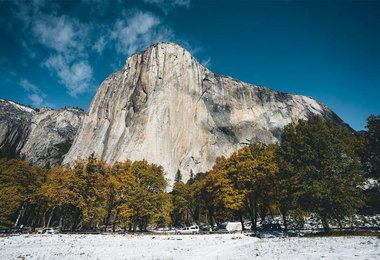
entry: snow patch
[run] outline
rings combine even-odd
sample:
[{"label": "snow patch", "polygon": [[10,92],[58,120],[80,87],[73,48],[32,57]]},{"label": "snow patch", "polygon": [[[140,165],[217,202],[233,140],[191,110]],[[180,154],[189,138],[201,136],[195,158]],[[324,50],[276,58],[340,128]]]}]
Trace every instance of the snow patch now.
[{"label": "snow patch", "polygon": [[[11,104],[20,110],[30,113],[36,112],[35,111],[35,110],[31,108],[20,105],[11,101],[7,101]],[[5,100],[0,100],[3,101]]]},{"label": "snow patch", "polygon": [[321,114],[323,110],[321,106],[318,103],[318,102],[311,98],[304,96],[302,96],[303,101],[306,103],[310,110],[311,111],[315,113],[315,114],[319,114],[319,115]]}]

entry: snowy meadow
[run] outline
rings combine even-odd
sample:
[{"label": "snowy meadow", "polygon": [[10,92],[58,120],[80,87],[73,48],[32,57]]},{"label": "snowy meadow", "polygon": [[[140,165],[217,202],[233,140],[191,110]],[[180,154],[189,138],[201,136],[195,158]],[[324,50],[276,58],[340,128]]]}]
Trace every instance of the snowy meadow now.
[{"label": "snowy meadow", "polygon": [[307,238],[283,238],[261,239],[240,234],[196,235],[64,235],[25,235],[0,237],[0,259],[323,259],[380,259],[379,237],[329,237]]}]

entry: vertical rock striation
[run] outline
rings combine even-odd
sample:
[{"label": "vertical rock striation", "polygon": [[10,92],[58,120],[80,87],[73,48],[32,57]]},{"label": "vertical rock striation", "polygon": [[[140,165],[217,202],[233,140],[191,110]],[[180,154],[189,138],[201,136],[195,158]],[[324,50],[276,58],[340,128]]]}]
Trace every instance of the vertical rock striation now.
[{"label": "vertical rock striation", "polygon": [[209,170],[218,156],[227,156],[243,146],[254,142],[272,143],[277,142],[285,125],[301,119],[306,119],[313,115],[319,115],[325,118],[341,121],[330,109],[309,97],[282,93],[264,87],[248,84],[232,78],[215,74],[204,67],[185,49],[175,43],[159,43],[148,48],[142,52],[128,58],[123,69],[109,76],[100,86],[85,117],[72,146],[63,163],[69,163],[75,159],[87,157],[92,153],[110,163],[127,159],[136,160],[145,159],[150,162],[162,165],[167,173],[170,180],[174,179],[175,173],[179,168],[186,178],[191,171],[195,173]]}]

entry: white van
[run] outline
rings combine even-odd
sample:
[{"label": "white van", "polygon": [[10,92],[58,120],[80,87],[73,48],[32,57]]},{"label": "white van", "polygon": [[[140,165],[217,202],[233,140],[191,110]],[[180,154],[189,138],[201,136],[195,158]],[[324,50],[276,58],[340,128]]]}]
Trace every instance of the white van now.
[{"label": "white van", "polygon": [[242,226],[241,222],[225,222],[218,226],[218,230],[221,231],[225,230],[226,231],[230,233],[237,232],[241,232],[242,230]]},{"label": "white van", "polygon": [[186,227],[176,230],[175,234],[198,234],[199,232],[199,227],[195,225],[194,226]]}]

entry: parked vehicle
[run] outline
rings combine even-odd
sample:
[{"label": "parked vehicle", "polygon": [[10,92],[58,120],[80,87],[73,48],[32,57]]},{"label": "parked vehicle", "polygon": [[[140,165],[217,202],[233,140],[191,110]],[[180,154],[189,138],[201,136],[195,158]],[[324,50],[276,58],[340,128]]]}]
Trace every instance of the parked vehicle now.
[{"label": "parked vehicle", "polygon": [[294,237],[299,235],[296,232],[292,231],[285,232],[282,228],[280,224],[276,223],[267,223],[257,228],[257,229],[253,235],[259,238],[274,238],[278,237],[282,238],[287,237]]},{"label": "parked vehicle", "polygon": [[194,226],[186,227],[182,228],[175,231],[176,234],[198,234],[199,232],[199,227],[195,225],[192,225]]},{"label": "parked vehicle", "polygon": [[211,232],[215,231],[215,228],[217,227],[213,227],[209,225],[204,225],[199,227],[200,231],[205,232]]},{"label": "parked vehicle", "polygon": [[239,222],[225,222],[218,226],[217,231],[222,232],[234,233],[235,232],[242,232],[242,224]]},{"label": "parked vehicle", "polygon": [[45,228],[38,230],[37,233],[40,234],[55,234],[59,233],[57,229],[53,228]]}]

